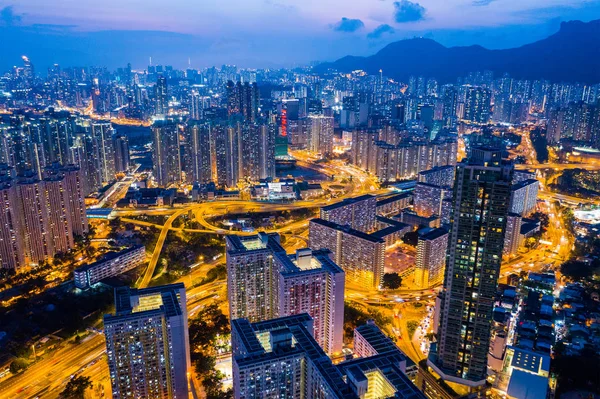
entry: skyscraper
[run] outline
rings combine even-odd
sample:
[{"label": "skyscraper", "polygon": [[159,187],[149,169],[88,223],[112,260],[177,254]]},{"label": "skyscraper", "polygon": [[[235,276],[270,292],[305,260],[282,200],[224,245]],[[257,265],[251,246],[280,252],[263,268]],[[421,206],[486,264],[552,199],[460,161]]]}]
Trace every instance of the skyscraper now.
[{"label": "skyscraper", "polygon": [[186,126],[185,163],[186,178],[188,182],[192,183],[196,182],[205,183],[212,180],[211,162],[211,145],[210,140],[211,126],[207,123],[193,123]]},{"label": "skyscraper", "polygon": [[256,83],[251,84],[247,82],[244,83],[240,82],[235,83],[232,81],[228,81],[226,88],[227,94],[227,106],[229,115],[240,115],[245,119],[249,121],[255,121],[258,116],[260,93]]},{"label": "skyscraper", "polygon": [[405,399],[424,399],[423,394],[415,387],[404,373],[406,366],[406,357],[375,325],[362,329],[360,333],[361,341],[373,349],[365,357],[348,361],[333,365],[330,359],[312,336],[312,319],[307,313],[253,323],[245,319],[232,320],[233,384],[234,397],[238,399],[271,398],[324,399],[390,398]]},{"label": "skyscraper", "polygon": [[102,181],[105,184],[111,182],[115,179],[115,160],[113,142],[113,134],[115,133],[110,122],[92,122],[91,127],[91,131],[93,143],[94,156],[98,163],[98,169],[100,173]]},{"label": "skyscraper", "polygon": [[159,75],[155,87],[155,114],[158,115],[163,115],[163,116],[168,114],[168,91],[167,80],[165,76]]},{"label": "skyscraper", "polygon": [[0,268],[12,269],[16,269],[24,265],[25,261],[24,250],[24,245],[18,212],[18,200],[14,177],[14,170],[3,165],[0,171]]},{"label": "skyscraper", "polygon": [[104,316],[105,335],[113,398],[119,399],[126,398],[188,399],[188,374],[191,370],[185,288],[181,282],[177,284],[141,289],[132,289],[124,287],[115,289],[115,315],[108,314]]},{"label": "skyscraper", "polygon": [[115,172],[126,172],[129,167],[130,159],[129,148],[129,144],[128,139],[126,135],[115,134],[113,137],[113,143],[115,162]]},{"label": "skyscraper", "polygon": [[334,122],[332,117],[321,115],[309,115],[310,129],[307,140],[307,148],[309,151],[323,155],[331,154],[333,147]]},{"label": "skyscraper", "polygon": [[482,124],[488,123],[490,119],[491,105],[491,93],[488,89],[480,87],[468,87],[466,93],[465,109],[463,119],[469,121]]},{"label": "skyscraper", "polygon": [[487,374],[487,358],[494,301],[503,250],[513,168],[502,160],[500,150],[479,147],[473,148],[468,161],[457,165],[454,189],[454,201],[445,277],[437,351],[432,351],[428,363],[443,379],[473,387],[484,385]]},{"label": "skyscraper", "polygon": [[228,283],[227,283],[230,320],[245,318],[252,322],[266,320],[276,317],[278,304],[274,295],[277,285],[273,262],[273,253],[284,251],[279,242],[279,235],[273,234],[260,233],[256,236],[226,236],[226,256]]},{"label": "skyscraper", "polygon": [[70,220],[73,235],[82,235],[88,232],[88,221],[86,215],[86,211],[83,190],[83,184],[80,172],[80,168],[74,165],[69,165],[61,167],[55,163],[44,171],[47,176],[61,176],[63,181],[67,202],[67,216]]},{"label": "skyscraper", "polygon": [[154,177],[159,186],[164,187],[181,182],[181,174],[182,170],[180,145],[179,126],[172,120],[157,120],[152,127],[153,137],[153,157]]},{"label": "skyscraper", "polygon": [[360,196],[346,199],[340,202],[320,208],[320,218],[340,225],[349,226],[353,229],[367,233],[372,231],[375,227],[377,202],[377,197],[367,194]]},{"label": "skyscraper", "polygon": [[415,285],[420,288],[427,288],[438,284],[442,282],[444,275],[444,270],[446,262],[446,255],[448,243],[448,232],[442,228],[436,228],[419,235],[418,239],[416,263],[414,275]]},{"label": "skyscraper", "polygon": [[17,186],[17,196],[19,200],[17,204],[19,215],[23,227],[26,261],[32,263],[38,263],[55,254],[54,247],[48,229],[48,212],[45,199],[44,182],[31,175],[19,178]]},{"label": "skyscraper", "polygon": [[74,246],[73,230],[72,225],[70,207],[70,200],[67,196],[65,177],[64,175],[56,175],[46,177],[41,186],[43,190],[43,198],[47,211],[47,232],[49,241],[51,241],[53,250],[50,256],[57,252],[65,253]]},{"label": "skyscraper", "polygon": [[384,270],[386,244],[384,239],[372,234],[367,234],[352,228],[317,218],[309,221],[309,247],[317,249],[327,249],[331,251],[333,260],[344,270],[348,278],[367,287],[379,288],[381,284]]},{"label": "skyscraper", "polygon": [[227,250],[228,296],[231,319],[243,318],[256,321],[263,321],[278,317],[307,313],[314,319],[312,335],[327,353],[341,353],[342,347],[344,310],[343,305],[345,278],[343,270],[332,261],[327,250],[313,251],[308,248],[298,250],[295,254],[289,256],[279,243],[279,235],[260,233],[254,236],[226,236]]},{"label": "skyscraper", "polygon": [[313,336],[327,354],[341,353],[343,345],[344,300],[345,275],[342,269],[329,258],[329,250],[313,251],[308,248],[298,250],[293,256],[281,251],[274,253],[275,264],[277,275],[278,314],[280,317],[307,313],[313,318]]}]

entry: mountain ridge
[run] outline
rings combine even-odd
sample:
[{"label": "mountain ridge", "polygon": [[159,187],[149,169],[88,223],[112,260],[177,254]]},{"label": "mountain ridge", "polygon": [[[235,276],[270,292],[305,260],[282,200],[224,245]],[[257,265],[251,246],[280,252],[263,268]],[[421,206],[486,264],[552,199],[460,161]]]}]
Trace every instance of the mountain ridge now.
[{"label": "mountain ridge", "polygon": [[315,67],[315,72],[324,73],[332,69],[344,72],[360,69],[374,75],[382,68],[385,75],[400,80],[406,81],[410,75],[432,77],[443,83],[455,81],[457,77],[465,76],[470,72],[492,70],[497,77],[506,72],[513,78],[526,79],[545,79],[556,82],[600,83],[600,20],[594,20],[589,22],[575,21],[562,22],[559,31],[545,38],[519,47],[504,49],[488,49],[479,45],[447,47],[429,38],[411,38],[390,43],[372,56],[345,56],[333,62],[320,64]]}]

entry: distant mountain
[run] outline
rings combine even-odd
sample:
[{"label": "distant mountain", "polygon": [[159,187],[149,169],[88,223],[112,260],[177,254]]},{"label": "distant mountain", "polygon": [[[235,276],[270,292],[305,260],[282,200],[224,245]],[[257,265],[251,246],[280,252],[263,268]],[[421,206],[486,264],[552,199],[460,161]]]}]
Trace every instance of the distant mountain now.
[{"label": "distant mountain", "polygon": [[366,57],[346,56],[334,62],[321,64],[315,67],[316,73],[324,73],[331,69],[345,72],[360,69],[374,75],[382,68],[384,75],[406,82],[411,75],[437,78],[439,82],[453,82],[457,77],[465,76],[470,72],[490,70],[497,76],[505,72],[509,73],[511,77],[522,79],[547,79],[554,82],[600,83],[600,19],[586,23],[579,21],[563,22],[558,32],[542,40],[516,48],[497,50],[490,50],[477,45],[465,47],[446,47],[430,39],[416,38],[391,43],[374,55]]}]

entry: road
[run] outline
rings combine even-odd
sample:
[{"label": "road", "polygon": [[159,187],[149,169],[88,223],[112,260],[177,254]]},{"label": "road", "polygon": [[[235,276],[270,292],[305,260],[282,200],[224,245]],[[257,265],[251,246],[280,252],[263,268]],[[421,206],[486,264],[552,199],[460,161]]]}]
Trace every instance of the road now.
[{"label": "road", "polygon": [[[34,364],[25,371],[0,383],[0,399],[25,398],[35,397],[40,391],[47,389],[39,396],[43,398],[56,398],[72,374],[78,372],[93,377],[94,383],[105,381],[105,388],[110,396],[107,364],[102,358],[105,348],[103,335],[94,334],[79,344],[70,344]],[[205,218],[221,215],[236,209],[247,211],[288,210],[320,206],[330,203],[329,199],[314,201],[299,201],[292,204],[278,204],[248,201],[219,201],[197,204],[182,208],[164,208],[145,210],[121,210],[116,213],[128,222],[162,229],[151,257],[149,265],[140,283],[139,287],[147,287],[154,273],[169,231],[198,232],[216,234],[248,234],[227,231],[209,223]],[[557,264],[568,255],[572,242],[571,238],[567,237],[556,207],[550,200],[559,199],[568,202],[571,198],[543,190],[539,193],[541,198],[548,199],[543,205],[550,216],[550,225],[545,237],[552,245],[543,245],[502,265],[501,277],[524,270],[540,270],[550,262]],[[225,313],[226,280],[219,280],[197,287],[190,287],[204,276],[209,269],[224,262],[224,256],[213,261],[201,264],[181,279],[188,287],[188,313],[192,317],[209,303],[220,303]],[[368,306],[375,306],[381,310],[383,304],[393,305],[392,309],[396,310],[415,302],[434,300],[435,290],[419,290],[403,289],[378,293],[349,283],[347,289],[347,299]],[[299,158],[302,163],[319,169],[328,174],[346,178],[353,177],[350,190],[338,199],[366,193],[381,194],[389,190],[379,190],[375,178],[352,166],[345,165],[341,162],[331,162],[326,165],[318,164],[311,158],[300,154]],[[307,221],[301,220],[273,230],[286,235],[286,250],[291,251],[305,246],[306,229]],[[179,216],[192,211],[203,228],[198,230],[175,228],[171,225]],[[163,226],[126,217],[140,214],[157,215],[170,215]],[[522,168],[542,169],[568,166],[560,164],[544,165],[526,165]],[[413,351],[406,349],[413,360],[417,361],[423,356],[412,342]],[[405,325],[408,320],[408,315],[399,327],[401,331],[406,329]]]}]

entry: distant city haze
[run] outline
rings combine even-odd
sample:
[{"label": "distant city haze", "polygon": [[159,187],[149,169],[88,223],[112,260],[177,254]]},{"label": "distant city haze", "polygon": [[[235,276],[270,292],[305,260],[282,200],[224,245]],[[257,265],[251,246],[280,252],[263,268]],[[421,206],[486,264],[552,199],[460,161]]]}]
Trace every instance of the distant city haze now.
[{"label": "distant city haze", "polygon": [[561,22],[575,19],[585,21],[600,18],[600,2],[588,0],[374,0],[330,0],[314,1],[280,0],[174,0],[167,2],[155,0],[93,0],[64,0],[48,2],[44,0],[1,0],[0,5],[0,69],[5,70],[19,63],[21,55],[26,54],[41,68],[57,63],[66,66],[102,65],[112,68],[131,62],[134,68],[142,68],[148,65],[151,57],[154,64],[167,64],[182,68],[188,65],[195,68],[232,63],[244,67],[282,67],[299,66],[318,61],[331,61],[346,55],[368,55],[374,53],[390,42],[417,36],[431,38],[447,46],[480,45],[492,49],[516,47],[545,37],[557,31]]}]

